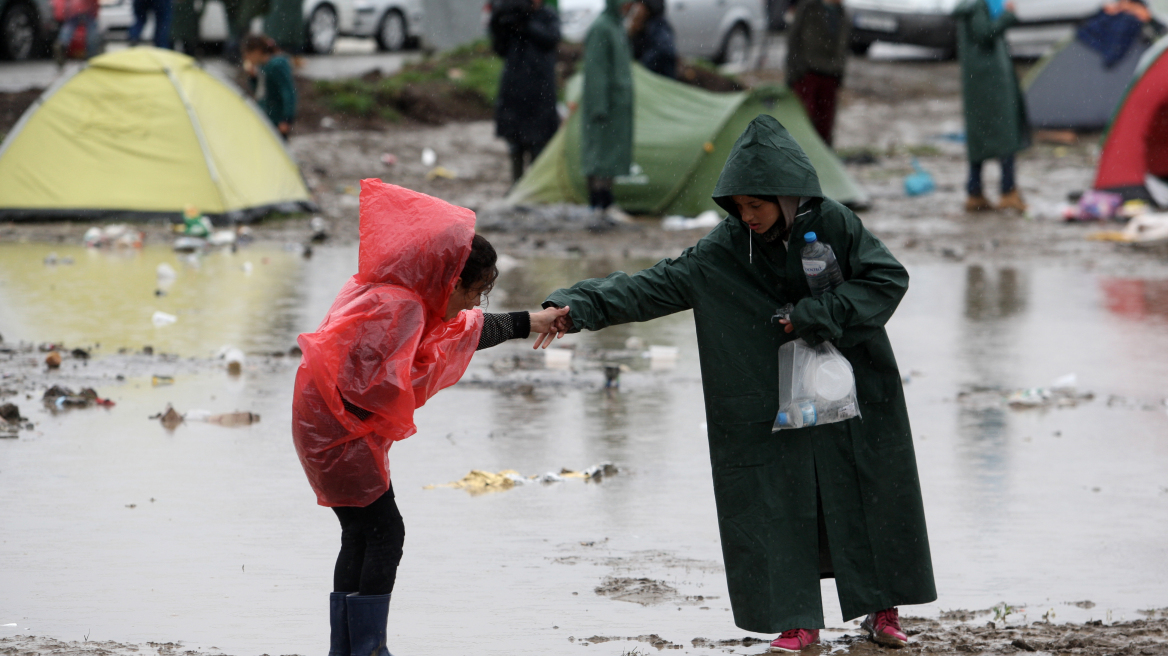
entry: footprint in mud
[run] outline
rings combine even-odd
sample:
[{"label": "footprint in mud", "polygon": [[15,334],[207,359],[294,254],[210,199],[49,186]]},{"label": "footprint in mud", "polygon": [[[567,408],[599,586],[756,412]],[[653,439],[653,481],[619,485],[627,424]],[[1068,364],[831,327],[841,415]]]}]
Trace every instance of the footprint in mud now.
[{"label": "footprint in mud", "polygon": [[597,595],[606,596],[615,600],[636,603],[647,606],[684,598],[676,589],[660,581],[644,578],[607,577],[594,590]]}]

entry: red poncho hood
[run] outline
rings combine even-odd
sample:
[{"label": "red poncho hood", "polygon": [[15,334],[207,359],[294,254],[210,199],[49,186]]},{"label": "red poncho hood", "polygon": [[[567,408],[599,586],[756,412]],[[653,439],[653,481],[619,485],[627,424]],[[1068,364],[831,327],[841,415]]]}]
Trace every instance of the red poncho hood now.
[{"label": "red poncho hood", "polygon": [[[469,256],[476,218],[470,210],[372,178],[361,182],[359,270],[342,289],[316,332],[299,335],[298,342],[304,354],[296,379],[293,406],[293,438],[300,459],[321,506],[367,506],[389,488],[388,450],[392,442],[416,433],[412,413],[438,391],[455,383],[463,375],[477,346],[483,323],[481,310],[464,311],[448,322],[443,318],[454,284]],[[373,414],[364,420],[345,409],[342,399]]]}]

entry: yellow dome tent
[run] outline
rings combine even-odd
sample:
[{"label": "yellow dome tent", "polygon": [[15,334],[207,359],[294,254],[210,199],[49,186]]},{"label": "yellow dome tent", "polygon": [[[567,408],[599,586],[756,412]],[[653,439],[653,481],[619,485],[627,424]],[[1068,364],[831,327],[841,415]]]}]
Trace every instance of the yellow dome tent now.
[{"label": "yellow dome tent", "polygon": [[312,210],[312,203],[297,166],[288,155],[279,136],[255,106],[235,88],[204,71],[192,58],[168,50],[140,47],[96,57],[79,72],[54,84],[30,107],[0,146],[0,218],[121,217],[128,215],[178,215],[189,204],[210,215],[242,220],[274,210],[287,211]]}]

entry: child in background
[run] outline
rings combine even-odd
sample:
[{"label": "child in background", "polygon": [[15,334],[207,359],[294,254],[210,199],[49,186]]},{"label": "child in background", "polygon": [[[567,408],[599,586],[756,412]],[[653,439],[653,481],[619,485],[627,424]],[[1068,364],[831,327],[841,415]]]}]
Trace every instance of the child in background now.
[{"label": "child in background", "polygon": [[249,84],[257,102],[279,133],[287,140],[292,128],[296,114],[297,98],[291,63],[286,55],[281,52],[273,39],[262,35],[249,35],[243,40],[242,49],[245,70],[249,76]]}]

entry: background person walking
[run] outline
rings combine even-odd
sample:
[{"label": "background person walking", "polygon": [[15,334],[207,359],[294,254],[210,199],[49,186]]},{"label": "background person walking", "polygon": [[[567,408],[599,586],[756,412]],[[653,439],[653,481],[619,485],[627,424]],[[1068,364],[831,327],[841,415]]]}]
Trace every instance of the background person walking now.
[{"label": "background person walking", "polygon": [[257,102],[275,128],[286,140],[292,129],[296,114],[297,98],[291,63],[270,37],[259,35],[250,35],[243,40],[242,52],[244,60],[244,67],[249,76],[249,84]]},{"label": "background person walking", "polygon": [[994,207],[985,196],[982,181],[982,170],[985,160],[998,159],[1001,166],[1001,198],[997,209],[1024,211],[1026,206],[1017,188],[1015,176],[1015,154],[1030,145],[1030,134],[1024,100],[1005,40],[1005,30],[1017,22],[1013,3],[1002,0],[967,0],[954,11],[958,24],[958,44],[961,67],[967,150],[970,166],[965,211],[972,212],[990,210]]},{"label": "background person walking", "polygon": [[560,38],[559,18],[539,0],[497,0],[492,6],[490,29],[492,48],[504,61],[495,113],[497,135],[508,142],[513,182],[518,181],[528,163],[535,160],[559,127],[560,119],[556,107],[557,102],[555,72],[556,48]]},{"label": "background person walking", "polygon": [[788,33],[788,46],[786,68],[788,86],[798,95],[814,127],[826,144],[832,145],[838,90],[842,83],[846,67],[850,34],[850,25],[840,0],[805,0],[800,2]]},{"label": "background person walking", "polygon": [[133,7],[134,21],[129,30],[128,39],[131,45],[136,45],[140,42],[142,33],[149,17],[152,13],[154,20],[154,26],[152,42],[156,48],[171,48],[171,17],[172,9],[171,0],[133,0]]},{"label": "background person walking", "polygon": [[629,43],[623,26],[620,0],[606,0],[605,9],[590,27],[585,39],[583,68],[584,78],[581,105],[581,167],[588,181],[589,203],[593,209],[606,210],[615,202],[612,190],[614,177],[628,175],[632,162],[633,140],[633,86]]}]

